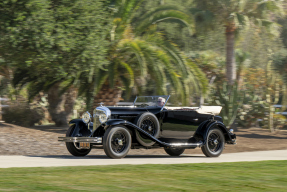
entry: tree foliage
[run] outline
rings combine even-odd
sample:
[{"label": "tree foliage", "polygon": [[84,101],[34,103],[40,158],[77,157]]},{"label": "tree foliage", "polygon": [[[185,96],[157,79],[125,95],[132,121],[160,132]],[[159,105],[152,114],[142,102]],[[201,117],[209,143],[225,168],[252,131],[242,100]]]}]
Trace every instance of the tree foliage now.
[{"label": "tree foliage", "polygon": [[0,48],[1,56],[6,66],[2,66],[2,68],[8,66],[14,73],[13,83],[15,87],[20,87],[27,86],[30,101],[41,91],[48,91],[49,111],[57,126],[66,125],[70,114],[71,114],[76,97],[76,88],[81,83],[79,78],[81,73],[96,68],[101,68],[104,64],[108,63],[106,56],[109,43],[106,39],[106,35],[110,29],[110,14],[105,1],[79,0],[32,0],[18,1],[9,0],[0,2],[0,31],[1,35],[0,44]]},{"label": "tree foliage", "polygon": [[103,2],[87,0],[81,1],[75,0],[71,1],[67,0],[58,1],[50,0],[45,1],[39,0],[27,0],[25,1],[3,1],[0,6],[0,14],[3,15],[0,20],[1,46],[1,55],[6,63],[10,63],[16,67],[13,81],[15,85],[21,85],[30,84],[30,98],[36,95],[40,90],[47,89],[55,83],[61,82],[64,88],[76,82],[81,71],[88,71],[92,68],[99,67],[107,63],[106,57],[108,42],[105,38],[109,27],[110,13]]},{"label": "tree foliage", "polygon": [[182,16],[189,16],[165,7],[160,7],[147,13],[142,17],[135,19],[134,16],[142,1],[130,0],[125,1],[115,1],[115,9],[113,25],[110,36],[111,44],[108,56],[110,63],[105,70],[100,70],[94,73],[93,80],[94,86],[84,87],[80,92],[87,93],[87,89],[91,89],[88,93],[98,92],[105,83],[108,78],[111,88],[118,82],[127,92],[128,97],[133,90],[141,94],[148,81],[152,79],[155,83],[156,94],[166,94],[173,93],[179,96],[180,100],[185,103],[192,91],[206,93],[207,91],[207,82],[205,76],[197,66],[185,57],[178,47],[170,41],[167,41],[161,33],[155,31],[155,24],[168,19],[171,14],[174,20],[182,20]]}]

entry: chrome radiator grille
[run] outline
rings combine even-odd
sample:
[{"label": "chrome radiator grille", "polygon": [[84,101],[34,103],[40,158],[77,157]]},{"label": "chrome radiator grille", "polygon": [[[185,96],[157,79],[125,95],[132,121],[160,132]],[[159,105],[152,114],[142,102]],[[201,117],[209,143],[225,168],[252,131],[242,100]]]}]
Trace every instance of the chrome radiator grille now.
[{"label": "chrome radiator grille", "polygon": [[103,118],[101,123],[100,118],[103,115],[107,117],[107,119],[109,119],[111,115],[111,114],[110,110],[106,107],[100,106],[102,107],[97,107],[93,112],[93,131],[97,129],[100,125],[106,121],[103,122]]}]

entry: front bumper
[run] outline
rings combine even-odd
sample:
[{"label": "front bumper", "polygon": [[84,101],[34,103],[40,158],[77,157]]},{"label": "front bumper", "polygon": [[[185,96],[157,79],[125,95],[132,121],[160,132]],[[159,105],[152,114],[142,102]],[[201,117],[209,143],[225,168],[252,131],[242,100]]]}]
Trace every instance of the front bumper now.
[{"label": "front bumper", "polygon": [[58,141],[67,142],[82,142],[89,143],[102,144],[102,137],[58,137]]},{"label": "front bumper", "polygon": [[231,140],[230,144],[231,144],[235,145],[236,143],[236,135],[232,133],[230,135],[232,140]]}]

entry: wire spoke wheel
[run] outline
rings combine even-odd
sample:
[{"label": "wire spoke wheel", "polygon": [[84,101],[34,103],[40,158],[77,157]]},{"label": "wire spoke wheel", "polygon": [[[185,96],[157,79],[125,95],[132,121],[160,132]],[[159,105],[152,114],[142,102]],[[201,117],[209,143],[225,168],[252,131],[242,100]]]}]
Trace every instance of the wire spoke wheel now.
[{"label": "wire spoke wheel", "polygon": [[112,148],[115,153],[120,153],[125,149],[127,145],[126,138],[125,134],[121,131],[117,131],[112,137],[112,142],[111,144]]},{"label": "wire spoke wheel", "polygon": [[128,153],[131,147],[131,136],[128,130],[128,129],[123,126],[119,126],[115,127],[112,127],[107,130],[104,135],[103,140],[103,147],[105,152],[108,157],[116,159],[125,157]]},{"label": "wire spoke wheel", "polygon": [[206,144],[205,145],[201,147],[203,153],[208,157],[216,157],[220,156],[224,148],[225,143],[225,139],[223,134],[221,130],[219,128],[215,127],[215,128],[210,129],[207,135],[206,142]]},{"label": "wire spoke wheel", "polygon": [[164,148],[165,152],[171,156],[179,156],[186,150],[183,148]]},{"label": "wire spoke wheel", "polygon": [[[151,118],[148,117],[146,118],[142,121],[141,128],[147,132],[152,135],[154,135],[156,131],[155,124]],[[146,137],[142,134],[141,135],[142,137]]]},{"label": "wire spoke wheel", "polygon": [[208,146],[211,151],[214,152],[218,152],[216,151],[220,150],[221,146],[221,142],[220,137],[217,133],[212,133],[209,138],[208,142]]}]

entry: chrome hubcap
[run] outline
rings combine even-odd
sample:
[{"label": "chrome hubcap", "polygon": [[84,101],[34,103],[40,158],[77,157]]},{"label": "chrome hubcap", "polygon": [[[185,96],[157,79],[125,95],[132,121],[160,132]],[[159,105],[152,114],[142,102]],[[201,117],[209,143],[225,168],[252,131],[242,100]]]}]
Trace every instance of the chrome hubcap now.
[{"label": "chrome hubcap", "polygon": [[221,148],[222,144],[222,141],[219,135],[220,134],[218,134],[214,132],[210,134],[208,140],[208,146],[209,150],[213,153],[217,153]]},{"label": "chrome hubcap", "polygon": [[152,127],[150,125],[148,128],[148,131],[152,131]]},{"label": "chrome hubcap", "polygon": [[122,139],[118,139],[117,143],[119,144],[117,145],[121,145],[122,147],[123,143]]}]

